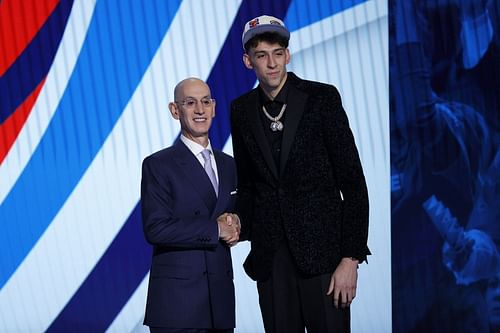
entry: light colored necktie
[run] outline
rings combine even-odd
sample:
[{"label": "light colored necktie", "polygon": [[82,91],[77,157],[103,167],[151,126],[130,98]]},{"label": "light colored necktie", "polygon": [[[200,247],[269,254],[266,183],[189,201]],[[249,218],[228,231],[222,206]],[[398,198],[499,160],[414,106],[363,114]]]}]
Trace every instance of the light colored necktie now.
[{"label": "light colored necktie", "polygon": [[201,153],[204,159],[204,168],[214,188],[216,195],[218,194],[218,185],[216,176],[213,168],[212,167],[210,156],[210,152],[208,149],[204,149]]}]

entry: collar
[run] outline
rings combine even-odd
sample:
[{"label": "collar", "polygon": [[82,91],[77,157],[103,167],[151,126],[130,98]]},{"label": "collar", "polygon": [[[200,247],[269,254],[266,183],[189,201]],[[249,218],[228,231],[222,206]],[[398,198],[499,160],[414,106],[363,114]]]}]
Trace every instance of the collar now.
[{"label": "collar", "polygon": [[208,140],[208,144],[206,148],[196,142],[193,141],[182,134],[181,133],[180,139],[195,156],[198,156],[203,150],[208,149],[211,153],[213,156],[214,154],[213,150],[211,146],[210,140]]},{"label": "collar", "polygon": [[283,86],[276,97],[272,100],[266,95],[260,85],[258,90],[259,92],[259,100],[261,104],[262,105],[266,105],[273,102],[278,102],[282,104],[286,104],[288,96],[289,86],[289,75],[287,75],[287,78],[284,85]]}]

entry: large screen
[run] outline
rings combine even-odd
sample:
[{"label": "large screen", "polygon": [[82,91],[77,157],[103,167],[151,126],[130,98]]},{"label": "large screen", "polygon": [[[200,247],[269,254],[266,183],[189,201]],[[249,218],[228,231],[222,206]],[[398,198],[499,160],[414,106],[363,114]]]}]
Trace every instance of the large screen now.
[{"label": "large screen", "polygon": [[[392,328],[390,205],[389,82],[388,7],[383,0],[279,0],[171,0],[167,1],[73,0],[18,1],[2,0],[0,8],[0,332],[135,332],[148,331],[143,322],[152,246],[145,241],[142,230],[139,201],[142,160],[151,153],[171,145],[179,136],[180,124],[171,117],[168,109],[176,83],[187,77],[199,77],[208,83],[217,102],[216,117],[209,136],[214,147],[232,153],[228,110],[230,101],[257,85],[254,74],[243,66],[241,39],[243,26],[249,19],[264,14],[282,17],[291,32],[290,48],[292,59],[288,69],[303,78],[333,84],[339,89],[361,157],[370,195],[370,224],[368,245],[373,255],[359,269],[358,291],[352,310],[352,332],[390,332]],[[241,266],[249,250],[248,241],[231,248],[235,275],[237,332],[264,332],[255,283],[246,276]]]}]

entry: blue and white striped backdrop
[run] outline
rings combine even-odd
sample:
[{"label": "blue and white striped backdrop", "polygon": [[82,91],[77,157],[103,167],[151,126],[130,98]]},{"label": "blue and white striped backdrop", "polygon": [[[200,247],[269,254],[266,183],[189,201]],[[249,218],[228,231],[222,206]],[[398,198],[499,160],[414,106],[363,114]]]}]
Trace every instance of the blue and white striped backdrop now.
[{"label": "blue and white striped backdrop", "polygon": [[[151,248],[143,238],[139,207],[141,164],[144,157],[173,143],[179,132],[179,124],[170,117],[167,106],[177,82],[191,75],[207,80],[217,101],[216,120],[210,133],[213,146],[231,153],[231,145],[228,109],[230,101],[256,84],[254,73],[246,70],[242,63],[241,33],[244,22],[263,13],[283,17],[292,34],[290,46],[292,58],[289,68],[303,78],[331,83],[339,88],[359,148],[369,187],[371,210],[369,246],[374,254],[360,269],[358,296],[352,308],[353,332],[389,332],[391,327],[388,70],[387,6],[383,0],[279,0],[164,0],[160,1],[82,0],[60,0],[33,38],[1,75],[2,156],[0,162],[0,332],[141,332]],[[237,332],[263,332],[255,286],[243,273],[241,264],[248,251],[248,243],[241,243],[233,251],[237,297]],[[35,97],[25,119],[17,122],[19,130],[9,142],[10,125],[22,104],[28,105],[30,95]],[[4,13],[14,0],[2,0],[0,4],[0,18]],[[25,1],[24,11],[29,11],[31,1]],[[0,47],[6,47],[3,36]]]}]

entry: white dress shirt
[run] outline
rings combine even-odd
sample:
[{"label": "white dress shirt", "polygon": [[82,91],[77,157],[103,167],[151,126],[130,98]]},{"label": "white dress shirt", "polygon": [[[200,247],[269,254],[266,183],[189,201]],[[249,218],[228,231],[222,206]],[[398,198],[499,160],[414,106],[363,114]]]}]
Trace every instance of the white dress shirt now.
[{"label": "white dress shirt", "polygon": [[195,156],[198,160],[203,168],[205,163],[205,162],[203,157],[201,153],[204,149],[208,149],[209,150],[211,154],[210,153],[211,164],[215,174],[217,181],[218,184],[219,182],[220,184],[217,170],[217,166],[213,151],[211,146],[210,139],[206,148],[199,144],[193,141],[181,134],[180,140],[181,138],[181,140]]}]

